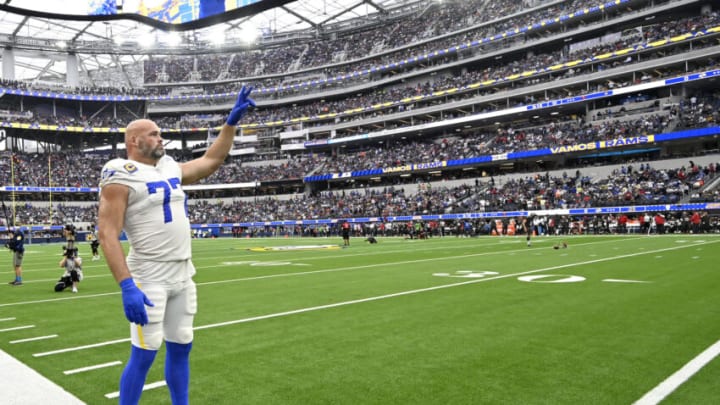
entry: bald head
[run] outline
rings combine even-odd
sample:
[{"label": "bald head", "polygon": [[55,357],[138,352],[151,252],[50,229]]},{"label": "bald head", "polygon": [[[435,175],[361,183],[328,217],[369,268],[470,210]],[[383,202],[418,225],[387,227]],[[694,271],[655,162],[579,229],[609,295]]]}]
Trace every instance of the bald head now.
[{"label": "bald head", "polygon": [[130,137],[136,136],[140,133],[157,127],[155,123],[151,120],[147,119],[138,119],[129,123],[126,128],[125,135],[125,144],[130,143]]},{"label": "bald head", "polygon": [[165,154],[162,142],[161,132],[157,124],[151,120],[147,119],[138,119],[128,124],[125,131],[125,143],[127,150],[128,158],[134,160],[144,163],[150,164],[154,164]]}]

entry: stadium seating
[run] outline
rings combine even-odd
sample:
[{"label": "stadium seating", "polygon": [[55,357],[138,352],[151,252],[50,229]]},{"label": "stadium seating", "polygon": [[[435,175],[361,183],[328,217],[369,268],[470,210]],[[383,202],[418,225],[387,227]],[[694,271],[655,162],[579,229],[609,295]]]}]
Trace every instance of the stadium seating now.
[{"label": "stadium seating", "polygon": [[[86,88],[67,89],[72,94],[119,96],[108,101],[70,101],[56,93],[50,109],[46,96],[36,97],[28,93],[39,89],[24,82],[3,81],[0,86],[22,92],[0,98],[0,121],[17,136],[31,138],[57,132],[79,139],[99,133],[116,142],[123,126],[146,113],[162,126],[168,139],[202,141],[209,130],[221,124],[234,90],[244,83],[255,83],[259,108],[247,115],[231,158],[219,171],[190,192],[193,223],[229,223],[300,219],[404,216],[466,212],[502,211],[718,201],[716,136],[664,144],[628,150],[634,163],[610,166],[628,160],[611,152],[596,155],[569,153],[543,159],[521,159],[508,163],[507,154],[588,144],[718,126],[720,98],[707,72],[718,72],[720,14],[702,1],[626,1],[609,3],[602,16],[595,1],[538,2],[534,8],[522,9],[520,2],[446,2],[400,12],[384,24],[356,21],[353,29],[290,46],[269,46],[231,54],[214,54],[207,58],[154,56],[144,62],[144,89]],[[110,151],[84,150],[76,144],[30,152],[2,153],[0,184],[27,187],[97,187],[100,166],[112,155]],[[14,194],[13,206],[22,223],[95,223],[96,194],[55,192],[49,205],[47,192]],[[699,85],[662,84],[631,92],[627,90],[698,72]],[[696,166],[656,164],[656,159],[680,157],[700,162]],[[474,162],[450,170],[446,162],[489,157],[501,163]],[[257,185],[218,190],[213,185],[249,182]],[[190,158],[188,150],[169,151],[179,159]],[[202,153],[205,143],[194,145],[194,154]],[[607,173],[587,168],[614,167]]]}]

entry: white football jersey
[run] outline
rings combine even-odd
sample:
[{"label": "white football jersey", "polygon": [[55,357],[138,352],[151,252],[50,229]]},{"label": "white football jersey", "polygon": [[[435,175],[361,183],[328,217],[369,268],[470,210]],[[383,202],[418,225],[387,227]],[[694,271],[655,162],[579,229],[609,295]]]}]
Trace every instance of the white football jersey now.
[{"label": "white football jersey", "polygon": [[126,159],[113,159],[104,165],[100,183],[100,193],[106,184],[121,184],[129,187],[128,205],[124,220],[124,229],[131,247],[126,261],[134,277],[146,280],[162,278],[166,280],[187,277],[193,274],[162,275],[155,273],[162,267],[167,271],[167,267],[154,265],[148,262],[163,262],[184,261],[191,258],[190,224],[187,213],[186,196],[181,186],[182,175],[180,166],[174,159],[166,155],[159,160],[156,167]]}]

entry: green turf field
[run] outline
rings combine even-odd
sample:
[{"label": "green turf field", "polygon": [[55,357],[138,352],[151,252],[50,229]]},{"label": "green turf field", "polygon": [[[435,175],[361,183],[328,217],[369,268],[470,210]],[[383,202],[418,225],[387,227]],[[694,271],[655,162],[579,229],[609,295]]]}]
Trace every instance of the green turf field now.
[{"label": "green turf field", "polygon": [[[531,248],[517,237],[453,238],[422,240],[382,239],[372,246],[355,237],[350,248],[340,250],[341,238],[195,240],[193,245],[199,303],[191,365],[190,402],[204,404],[633,404],[720,340],[720,235],[680,236],[623,236],[536,238]],[[60,245],[27,245],[23,287],[0,286],[0,348],[90,404],[110,404],[129,351],[129,330],[123,314],[119,290],[103,261],[90,261],[89,245],[80,244],[85,276],[78,294],[52,292],[59,275]],[[696,374],[682,376],[663,404],[704,404],[720,402],[717,384],[720,374],[720,360],[709,356]],[[145,390],[141,404],[170,404],[166,387]],[[164,380],[162,350],[149,374],[147,384]],[[0,282],[12,280],[10,253],[0,259]],[[83,372],[79,368],[115,364]],[[551,248],[564,240],[568,249]]]}]

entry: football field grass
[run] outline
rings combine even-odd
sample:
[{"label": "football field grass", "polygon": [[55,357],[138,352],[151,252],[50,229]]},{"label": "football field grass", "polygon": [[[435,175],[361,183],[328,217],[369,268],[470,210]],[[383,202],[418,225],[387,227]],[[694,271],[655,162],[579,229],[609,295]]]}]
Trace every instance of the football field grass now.
[{"label": "football field grass", "polygon": [[[380,237],[374,246],[353,237],[350,248],[340,249],[341,238],[218,239],[192,241],[199,301],[191,363],[190,401],[195,404],[628,404],[652,404],[664,397],[663,404],[720,404],[720,358],[715,358],[720,334],[720,235],[537,237],[529,248],[521,237],[437,238],[422,241]],[[23,287],[0,286],[0,348],[89,404],[114,404],[119,378],[129,353],[129,329],[123,313],[119,289],[103,261],[91,261],[87,242],[79,245],[85,276],[78,294],[52,291],[60,274],[60,245],[26,245]],[[167,388],[163,386],[164,349],[160,351],[146,382],[159,386],[144,391],[141,404],[170,404]],[[0,282],[12,280],[10,253],[0,258]],[[552,249],[564,240],[568,248]]]}]

